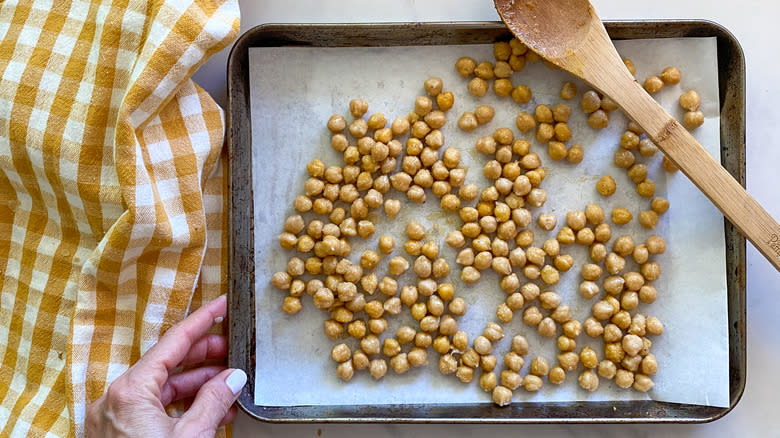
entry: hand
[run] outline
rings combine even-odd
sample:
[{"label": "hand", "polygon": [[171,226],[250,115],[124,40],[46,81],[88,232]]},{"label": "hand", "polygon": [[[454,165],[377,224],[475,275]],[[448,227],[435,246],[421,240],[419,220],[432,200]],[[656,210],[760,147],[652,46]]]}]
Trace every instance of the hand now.
[{"label": "hand", "polygon": [[[171,329],[135,364],[113,382],[103,396],[87,407],[86,422],[86,436],[91,437],[213,437],[218,427],[231,421],[237,413],[234,403],[247,378],[245,372],[239,369],[227,369],[221,366],[204,366],[177,373],[173,371],[180,366],[197,364],[209,359],[226,357],[227,349],[226,337],[207,333],[210,327],[226,315],[227,299],[223,296],[203,306]],[[172,418],[165,411],[166,406],[175,401],[194,397],[188,410],[179,418]]]}]

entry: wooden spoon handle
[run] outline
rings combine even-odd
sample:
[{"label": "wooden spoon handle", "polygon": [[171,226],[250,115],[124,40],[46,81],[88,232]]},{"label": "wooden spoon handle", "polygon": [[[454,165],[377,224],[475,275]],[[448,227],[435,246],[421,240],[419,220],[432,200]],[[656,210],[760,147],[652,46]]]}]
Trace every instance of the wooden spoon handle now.
[{"label": "wooden spoon handle", "polygon": [[780,272],[780,226],[714,158],[698,143],[696,139],[639,86],[638,82],[632,81],[631,92],[625,87],[626,97],[620,103],[626,113],[645,129],[646,133],[655,143],[680,169],[723,213],[728,219],[770,262]]}]

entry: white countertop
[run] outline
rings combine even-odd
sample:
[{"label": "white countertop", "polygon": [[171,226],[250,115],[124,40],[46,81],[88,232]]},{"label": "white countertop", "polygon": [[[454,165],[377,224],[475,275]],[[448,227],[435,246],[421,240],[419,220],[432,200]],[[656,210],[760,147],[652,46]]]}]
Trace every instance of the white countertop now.
[{"label": "white countertop", "polygon": [[[748,243],[747,270],[748,357],[747,386],[742,399],[734,410],[721,420],[704,425],[532,425],[528,426],[438,425],[275,425],[258,422],[240,413],[234,424],[234,437],[255,436],[292,437],[309,436],[370,437],[374,438],[403,436],[432,438],[441,437],[453,438],[480,435],[507,437],[527,433],[536,437],[583,436],[690,436],[701,437],[724,436],[780,436],[780,427],[773,421],[780,412],[776,392],[780,385],[780,323],[780,274]],[[715,21],[730,30],[741,44],[745,54],[747,70],[747,189],[776,219],[780,219],[780,147],[775,137],[777,124],[780,120],[780,83],[778,79],[780,36],[774,32],[780,12],[780,3],[773,0],[730,1],[692,0],[656,0],[650,3],[620,0],[591,0],[603,19],[667,18],[672,19],[705,19]],[[456,21],[499,20],[490,0],[243,0],[239,0],[242,16],[242,32],[262,23]],[[225,107],[225,72],[228,49],[212,57],[193,78]]]}]

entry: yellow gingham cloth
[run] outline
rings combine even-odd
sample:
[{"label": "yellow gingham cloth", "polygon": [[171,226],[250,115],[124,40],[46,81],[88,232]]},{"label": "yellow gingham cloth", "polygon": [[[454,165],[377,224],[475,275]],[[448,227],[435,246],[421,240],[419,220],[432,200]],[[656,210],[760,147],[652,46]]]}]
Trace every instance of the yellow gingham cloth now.
[{"label": "yellow gingham cloth", "polygon": [[224,161],[223,152],[224,114],[211,97],[189,79],[198,66],[237,37],[239,12],[236,0],[0,0],[0,402],[0,436],[82,436],[86,405],[94,400],[171,326],[201,304],[225,292],[226,235]]}]

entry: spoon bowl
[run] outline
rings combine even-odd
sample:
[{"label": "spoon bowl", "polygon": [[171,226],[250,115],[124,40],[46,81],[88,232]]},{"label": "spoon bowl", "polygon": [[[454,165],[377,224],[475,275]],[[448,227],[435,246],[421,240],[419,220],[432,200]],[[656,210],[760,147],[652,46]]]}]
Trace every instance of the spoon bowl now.
[{"label": "spoon bowl", "polygon": [[626,115],[640,126],[661,151],[699,188],[740,232],[759,250],[776,269],[780,272],[780,226],[710,154],[705,150],[687,130],[661,107],[637,82],[623,63],[597,14],[588,0],[494,0],[497,11],[511,32],[530,49],[546,60],[582,79],[618,104]]}]

